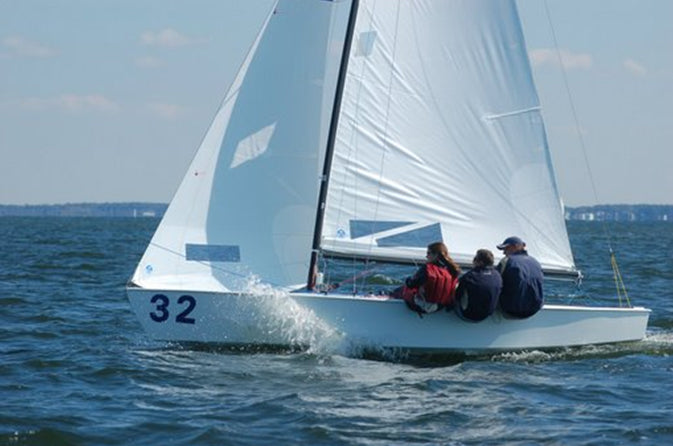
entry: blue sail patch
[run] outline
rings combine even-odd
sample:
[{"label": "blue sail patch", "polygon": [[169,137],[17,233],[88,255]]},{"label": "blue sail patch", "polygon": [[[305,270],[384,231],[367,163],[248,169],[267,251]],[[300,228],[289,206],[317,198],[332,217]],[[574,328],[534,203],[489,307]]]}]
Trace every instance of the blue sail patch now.
[{"label": "blue sail patch", "polygon": [[350,220],[350,234],[352,239],[370,235],[381,232],[405,226],[413,223],[414,222],[400,221],[384,221],[362,220]]},{"label": "blue sail patch", "polygon": [[240,262],[240,250],[238,245],[221,245],[199,244],[185,244],[186,260],[191,261],[227,262]]},{"label": "blue sail patch", "polygon": [[416,247],[425,247],[432,242],[442,241],[441,225],[438,223],[426,226],[390,236],[377,239],[377,245],[383,247],[403,246]]}]

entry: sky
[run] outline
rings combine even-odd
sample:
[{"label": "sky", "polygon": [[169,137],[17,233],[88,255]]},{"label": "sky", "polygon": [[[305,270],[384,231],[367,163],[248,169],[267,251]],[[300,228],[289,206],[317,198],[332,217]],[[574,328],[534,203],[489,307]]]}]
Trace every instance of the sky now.
[{"label": "sky", "polygon": [[[87,202],[170,201],[273,0],[0,0],[0,204],[47,204]],[[673,204],[673,0],[545,0],[516,0],[544,116],[559,188],[566,206],[627,203]]]}]

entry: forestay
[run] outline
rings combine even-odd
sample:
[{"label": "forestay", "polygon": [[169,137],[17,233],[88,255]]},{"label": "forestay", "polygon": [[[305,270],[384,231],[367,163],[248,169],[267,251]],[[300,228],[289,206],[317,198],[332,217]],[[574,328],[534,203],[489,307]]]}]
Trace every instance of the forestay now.
[{"label": "forestay", "polygon": [[322,234],[322,249],[332,254],[391,259],[423,259],[427,243],[444,239],[455,259],[468,264],[477,248],[492,248],[509,235],[519,235],[547,271],[574,272],[574,263],[566,231],[562,207],[554,177],[538,100],[514,1],[468,0],[383,1],[361,0],[359,6],[343,96]]}]

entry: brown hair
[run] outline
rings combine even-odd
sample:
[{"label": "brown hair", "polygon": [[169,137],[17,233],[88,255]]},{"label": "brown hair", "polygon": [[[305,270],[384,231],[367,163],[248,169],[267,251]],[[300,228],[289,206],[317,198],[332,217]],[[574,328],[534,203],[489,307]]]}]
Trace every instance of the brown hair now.
[{"label": "brown hair", "polygon": [[428,245],[427,250],[431,253],[437,255],[436,263],[447,268],[453,277],[458,277],[461,272],[459,265],[450,257],[447,246],[442,242],[435,242]]},{"label": "brown hair", "polygon": [[485,267],[494,265],[494,258],[493,254],[490,250],[486,249],[479,249],[476,253],[473,261],[476,266],[480,266]]}]

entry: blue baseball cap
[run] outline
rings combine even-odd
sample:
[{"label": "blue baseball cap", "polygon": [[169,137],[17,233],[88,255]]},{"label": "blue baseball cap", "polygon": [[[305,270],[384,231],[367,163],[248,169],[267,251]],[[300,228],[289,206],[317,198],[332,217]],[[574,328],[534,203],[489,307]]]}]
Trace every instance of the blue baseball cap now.
[{"label": "blue baseball cap", "polygon": [[525,243],[521,238],[514,236],[512,236],[507,238],[500,244],[496,247],[501,250],[505,249],[505,247],[512,245],[525,245]]}]

